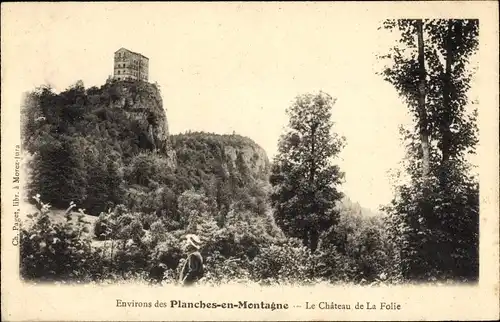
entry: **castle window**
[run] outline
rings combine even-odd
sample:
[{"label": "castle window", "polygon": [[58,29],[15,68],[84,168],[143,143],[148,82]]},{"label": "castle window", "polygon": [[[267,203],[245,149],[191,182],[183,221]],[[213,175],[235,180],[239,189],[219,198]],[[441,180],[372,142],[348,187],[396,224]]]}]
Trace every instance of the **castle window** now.
[{"label": "castle window", "polygon": [[118,70],[117,74],[120,74],[120,70]]}]

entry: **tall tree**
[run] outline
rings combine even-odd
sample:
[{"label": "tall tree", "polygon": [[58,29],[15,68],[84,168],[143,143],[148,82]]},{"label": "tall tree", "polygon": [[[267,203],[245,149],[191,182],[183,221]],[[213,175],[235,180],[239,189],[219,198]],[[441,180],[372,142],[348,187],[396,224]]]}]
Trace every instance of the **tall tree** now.
[{"label": "tall tree", "polygon": [[28,189],[31,195],[40,194],[42,198],[56,208],[64,208],[71,202],[81,205],[86,195],[86,190],[87,184],[86,180],[85,165],[80,155],[79,149],[74,139],[64,135],[52,136],[48,134],[44,134],[41,138],[42,144],[40,144],[39,149],[31,160],[32,171],[31,178]]},{"label": "tall tree", "polygon": [[416,128],[403,130],[408,149],[405,169],[411,179],[409,183],[399,185],[393,202],[387,209],[393,216],[401,248],[402,274],[411,279],[446,278],[456,278],[475,279],[478,273],[478,182],[470,173],[471,166],[467,159],[467,153],[474,153],[477,142],[476,111],[467,111],[472,104],[467,97],[473,72],[470,61],[478,47],[478,20],[389,20],[384,23],[384,27],[399,34],[399,43],[384,57],[392,60],[382,74],[406,101],[415,119]]},{"label": "tall tree", "polygon": [[315,251],[318,243],[319,235],[336,223],[338,215],[334,208],[336,201],[342,197],[336,186],[340,184],[344,175],[337,166],[332,163],[333,159],[340,151],[344,144],[344,140],[332,132],[331,110],[334,104],[334,99],[326,93],[321,92],[315,95],[308,94],[297,97],[295,102],[288,108],[289,124],[285,132],[280,138],[278,146],[278,153],[274,159],[270,181],[273,187],[271,195],[271,201],[274,208],[276,221],[287,235],[301,239],[304,245]]},{"label": "tall tree", "polygon": [[423,25],[423,21],[417,19],[416,24],[418,44],[418,76],[419,74],[418,82],[418,104],[419,126],[420,137],[422,149],[422,178],[426,186],[427,184],[429,174],[430,162],[429,140],[428,125],[426,106],[426,79],[425,56],[424,48]]}]

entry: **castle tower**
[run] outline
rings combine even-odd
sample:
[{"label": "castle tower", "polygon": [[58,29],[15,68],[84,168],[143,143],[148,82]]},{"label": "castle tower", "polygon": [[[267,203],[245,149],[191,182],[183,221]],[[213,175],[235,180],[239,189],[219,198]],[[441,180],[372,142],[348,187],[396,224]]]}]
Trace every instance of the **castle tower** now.
[{"label": "castle tower", "polygon": [[149,59],[143,55],[129,50],[125,48],[121,48],[114,53],[114,73],[113,78],[119,80],[137,80],[148,81],[149,73]]}]

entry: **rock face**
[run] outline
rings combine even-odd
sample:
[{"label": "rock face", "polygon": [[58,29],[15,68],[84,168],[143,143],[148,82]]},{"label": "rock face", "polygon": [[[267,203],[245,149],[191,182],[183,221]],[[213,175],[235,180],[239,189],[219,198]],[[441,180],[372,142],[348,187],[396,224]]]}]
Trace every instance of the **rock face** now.
[{"label": "rock face", "polygon": [[116,81],[109,85],[111,94],[110,108],[121,108],[130,121],[131,129],[137,134],[140,147],[144,149],[155,150],[165,155],[173,167],[175,167],[176,161],[175,152],[172,148],[169,135],[168,124],[159,89],[153,84],[144,82],[126,81]]},{"label": "rock face", "polygon": [[231,173],[238,173],[242,175],[248,174],[255,179],[267,181],[270,171],[270,163],[265,151],[251,139],[238,135],[220,135],[211,133],[199,132],[192,132],[183,134],[173,135],[172,138],[179,166],[191,169],[196,168],[201,170],[205,173],[217,173],[222,170],[226,178]]},{"label": "rock face", "polygon": [[270,166],[268,158],[266,152],[259,146],[254,143],[242,146],[225,145],[224,149],[226,160],[231,163],[232,168],[238,168],[238,162],[243,162],[248,169],[250,169],[254,176],[260,178],[266,178],[269,174]]},{"label": "rock face", "polygon": [[[172,167],[177,167],[176,147],[172,145],[168,128],[168,124],[159,89],[153,84],[143,82],[125,81],[116,81],[108,84],[111,97],[110,108],[118,108],[122,110],[130,121],[131,128],[138,136],[139,144],[142,149],[155,150],[165,155]],[[244,164],[251,172],[254,177],[266,180],[269,174],[270,166],[266,152],[251,139],[238,135],[219,135],[210,133],[194,132],[173,137],[178,140],[198,140],[198,149],[206,143],[205,151],[195,151],[205,153],[208,157],[215,152],[210,150],[213,142],[217,142],[219,149],[224,151],[224,156],[212,156],[221,159],[223,168],[227,171],[229,167],[236,169]],[[192,159],[192,155],[184,159]],[[190,154],[185,149],[185,154]]]}]

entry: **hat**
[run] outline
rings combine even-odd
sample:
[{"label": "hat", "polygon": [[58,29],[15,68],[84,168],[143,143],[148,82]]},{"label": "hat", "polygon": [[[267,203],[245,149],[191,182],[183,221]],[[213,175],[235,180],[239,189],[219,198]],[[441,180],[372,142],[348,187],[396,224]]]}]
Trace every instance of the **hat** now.
[{"label": "hat", "polygon": [[197,249],[199,249],[201,246],[201,241],[199,237],[197,235],[193,234],[188,234],[184,237],[186,238],[188,243]]}]

